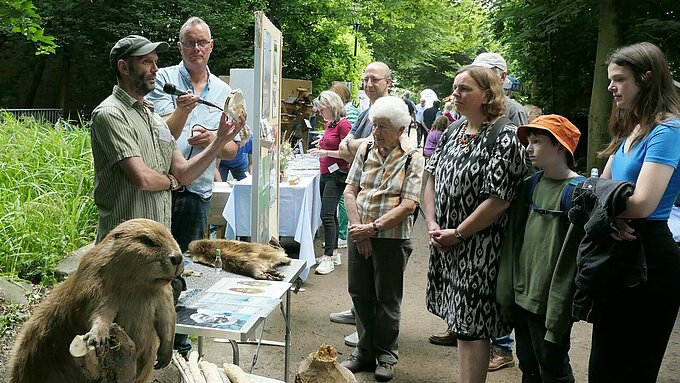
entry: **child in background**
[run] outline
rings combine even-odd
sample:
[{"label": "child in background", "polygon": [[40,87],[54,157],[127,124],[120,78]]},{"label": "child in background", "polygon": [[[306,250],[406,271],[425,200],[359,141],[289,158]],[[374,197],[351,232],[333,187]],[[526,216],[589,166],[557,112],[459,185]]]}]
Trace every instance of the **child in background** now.
[{"label": "child in background", "polygon": [[578,245],[583,235],[583,230],[570,225],[561,202],[562,193],[572,179],[580,176],[569,168],[574,165],[574,154],[580,135],[579,131],[567,118],[557,115],[544,115],[536,118],[532,123],[519,127],[517,133],[520,140],[526,147],[532,165],[540,169],[541,174],[527,178],[523,183],[511,209],[509,229],[500,261],[497,294],[499,303],[508,309],[514,323],[519,365],[523,375],[522,382],[575,382],[569,362],[570,333],[573,322],[571,310]]},{"label": "child in background", "polygon": [[442,135],[444,131],[450,123],[449,119],[445,116],[440,116],[433,122],[432,127],[427,136],[425,144],[423,149],[423,153],[424,157],[429,158],[433,154]]}]

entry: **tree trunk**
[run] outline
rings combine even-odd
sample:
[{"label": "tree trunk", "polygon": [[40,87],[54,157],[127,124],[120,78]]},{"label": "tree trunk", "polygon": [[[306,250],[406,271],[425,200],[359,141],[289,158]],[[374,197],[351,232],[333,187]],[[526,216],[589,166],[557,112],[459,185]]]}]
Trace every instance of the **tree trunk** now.
[{"label": "tree trunk", "polygon": [[33,107],[36,93],[41,83],[45,67],[47,56],[45,55],[41,55],[37,58],[37,62],[34,68],[32,77],[30,85],[23,104],[23,107],[29,108]]},{"label": "tree trunk", "polygon": [[61,110],[63,118],[67,118],[69,115],[68,106],[68,99],[70,87],[70,68],[71,70],[70,50],[68,46],[64,46],[62,57],[61,74],[60,79],[59,106]]},{"label": "tree trunk", "polygon": [[607,129],[612,103],[612,97],[607,89],[608,81],[605,60],[610,51],[618,45],[619,33],[616,21],[616,9],[614,0],[599,0],[599,20],[597,50],[595,63],[588,124],[588,135],[587,168],[598,167],[602,172],[606,159],[597,158],[597,152],[603,149],[611,139]]}]

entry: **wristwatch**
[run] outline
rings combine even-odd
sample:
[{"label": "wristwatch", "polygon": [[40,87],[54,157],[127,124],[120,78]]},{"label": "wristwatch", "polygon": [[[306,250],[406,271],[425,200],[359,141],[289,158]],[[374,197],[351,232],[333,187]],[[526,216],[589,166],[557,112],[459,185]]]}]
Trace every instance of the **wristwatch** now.
[{"label": "wristwatch", "polygon": [[454,236],[461,242],[463,242],[467,240],[467,238],[462,235],[457,229],[454,229]]},{"label": "wristwatch", "polygon": [[380,230],[379,229],[375,222],[372,222],[372,226],[374,233],[374,234],[378,234]]},{"label": "wristwatch", "polygon": [[174,190],[178,188],[178,182],[176,178],[170,174],[166,174],[166,175],[170,182],[170,186],[169,186],[168,190]]}]

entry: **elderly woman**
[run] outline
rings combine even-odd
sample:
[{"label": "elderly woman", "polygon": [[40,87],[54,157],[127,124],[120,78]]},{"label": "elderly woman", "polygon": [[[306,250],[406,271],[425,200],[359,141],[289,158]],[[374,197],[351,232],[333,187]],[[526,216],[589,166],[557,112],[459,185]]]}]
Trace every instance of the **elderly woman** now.
[{"label": "elderly woman", "polygon": [[426,168],[430,175],[425,188],[424,203],[431,248],[427,292],[427,309],[447,322],[449,330],[457,335],[458,343],[459,382],[485,382],[490,354],[490,338],[510,333],[511,326],[500,314],[500,308],[495,299],[495,292],[499,250],[508,222],[506,211],[515,195],[516,189],[528,169],[526,154],[516,134],[516,127],[504,116],[505,106],[503,91],[497,75],[493,70],[484,67],[468,66],[459,70],[454,80],[453,93],[455,108],[467,118],[458,128],[444,135]]},{"label": "elderly woman", "polygon": [[400,98],[387,96],[379,98],[372,106],[368,115],[372,125],[373,141],[364,142],[359,148],[349,173],[344,194],[349,221],[348,266],[348,289],[354,305],[359,341],[355,351],[341,364],[353,372],[374,370],[375,378],[379,381],[389,381],[394,376],[394,367],[398,360],[398,340],[400,321],[400,309],[403,292],[403,274],[412,250],[410,238],[413,224],[412,215],[419,201],[424,159],[417,149],[410,147],[404,133],[411,121],[407,106]]},{"label": "elderly woman", "polygon": [[319,155],[320,169],[321,217],[324,230],[324,254],[318,260],[318,265],[316,269],[316,274],[324,275],[334,271],[334,266],[340,264],[340,254],[334,255],[334,251],[337,247],[338,241],[338,218],[336,213],[340,197],[344,188],[349,166],[348,162],[340,158],[338,148],[340,143],[350,131],[351,125],[345,117],[345,112],[341,98],[334,91],[322,91],[315,101],[315,105],[320,114],[326,121],[325,131],[319,142],[319,148],[310,150],[309,154]]}]

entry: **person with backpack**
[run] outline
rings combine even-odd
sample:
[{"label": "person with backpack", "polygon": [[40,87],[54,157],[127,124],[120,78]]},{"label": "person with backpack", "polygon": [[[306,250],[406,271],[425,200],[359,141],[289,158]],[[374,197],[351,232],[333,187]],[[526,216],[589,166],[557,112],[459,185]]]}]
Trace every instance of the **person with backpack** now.
[{"label": "person with backpack", "polygon": [[583,227],[571,226],[567,216],[576,185],[586,179],[570,169],[574,164],[574,154],[581,132],[567,118],[557,115],[541,115],[529,124],[518,127],[517,135],[524,146],[532,165],[540,170],[523,182],[510,210],[510,222],[500,259],[497,292],[498,302],[510,313],[515,330],[516,350],[523,382],[575,382],[569,361],[570,333],[573,322],[571,312],[578,245],[583,237]]},{"label": "person with backpack", "polygon": [[368,117],[372,125],[372,138],[360,144],[346,180],[347,185],[344,192],[347,213],[350,222],[348,248],[348,291],[352,299],[358,334],[358,344],[352,353],[341,365],[353,372],[374,371],[374,377],[381,382],[392,379],[399,357],[398,342],[405,267],[413,250],[410,238],[413,230],[413,215],[420,201],[421,183],[425,160],[416,148],[411,147],[405,133],[411,121],[407,106],[400,98],[392,96],[378,98],[371,107]]},{"label": "person with backpack", "polygon": [[457,121],[447,129],[426,167],[429,176],[425,190],[424,205],[431,249],[426,296],[427,310],[447,321],[448,330],[455,334],[457,339],[459,381],[464,383],[485,382],[491,353],[490,338],[510,333],[511,326],[506,316],[501,315],[500,305],[496,301],[496,282],[499,254],[508,223],[507,211],[529,166],[526,154],[516,134],[516,126],[505,116],[505,101],[501,83],[492,69],[479,66],[465,66],[458,71],[454,80],[453,93],[455,107],[466,118]]}]

